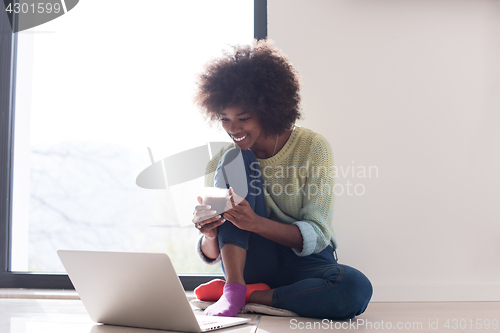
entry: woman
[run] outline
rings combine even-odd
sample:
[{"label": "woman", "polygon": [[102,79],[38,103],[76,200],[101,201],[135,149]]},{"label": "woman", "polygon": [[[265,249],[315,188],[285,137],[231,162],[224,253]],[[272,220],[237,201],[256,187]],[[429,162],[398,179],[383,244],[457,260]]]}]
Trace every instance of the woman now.
[{"label": "woman", "polygon": [[198,297],[208,295],[219,300],[205,311],[206,315],[234,316],[247,302],[262,304],[292,311],[302,316],[343,320],[351,318],[365,311],[372,294],[372,285],[360,271],[345,265],[338,264],[334,256],[336,241],[332,226],[333,208],[333,155],[326,139],[313,131],[294,125],[300,114],[299,108],[300,100],[298,75],[284,55],[268,41],[255,41],[251,46],[236,46],[222,57],[211,61],[199,77],[196,102],[212,122],[219,122],[234,142],[235,148],[218,153],[208,166],[208,186],[226,187],[233,186],[228,180],[227,166],[240,154],[246,171],[243,178],[247,191],[230,189],[230,199],[223,214],[211,217],[215,213],[198,197],[199,205],[195,207],[193,222],[202,234],[198,246],[200,258],[211,265],[221,260],[226,281],[217,280],[197,288]]}]

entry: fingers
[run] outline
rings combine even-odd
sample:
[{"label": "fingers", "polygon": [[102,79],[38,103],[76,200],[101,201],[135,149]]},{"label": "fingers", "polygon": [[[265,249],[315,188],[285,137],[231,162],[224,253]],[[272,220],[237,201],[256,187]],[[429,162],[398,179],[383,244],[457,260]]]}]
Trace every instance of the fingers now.
[{"label": "fingers", "polygon": [[194,207],[194,213],[192,214],[196,214],[197,211],[202,210],[206,210],[212,208],[212,206],[208,205],[199,205]]},{"label": "fingers", "polygon": [[233,188],[231,186],[229,190],[231,201],[234,204],[232,205],[237,205],[241,203],[241,202],[245,200],[245,199],[241,197],[235,193]]},{"label": "fingers", "polygon": [[225,211],[227,211],[235,207],[236,207],[237,203],[235,202],[234,197],[236,195],[231,186],[229,190],[229,196],[225,198],[228,199],[225,209]]},{"label": "fingers", "polygon": [[197,199],[198,203],[201,205],[203,200],[204,199],[200,196],[198,196]]},{"label": "fingers", "polygon": [[195,224],[196,228],[200,230],[203,233],[207,233],[216,228],[222,224],[227,220],[219,215],[215,217],[199,223]]},{"label": "fingers", "polygon": [[231,200],[227,200],[229,201],[227,202],[224,210],[224,213],[228,213],[226,212],[231,211],[237,209],[237,207]]},{"label": "fingers", "polygon": [[221,215],[217,215],[206,219],[195,222],[195,227],[199,229],[203,226],[208,224],[213,223],[217,221],[223,217]]},{"label": "fingers", "polygon": [[209,205],[199,205],[195,207],[195,211],[193,212],[194,216],[192,221],[193,223],[197,223],[203,220],[205,220],[217,213],[216,212],[215,210],[210,210],[211,206]]},{"label": "fingers", "polygon": [[209,205],[204,205],[203,204],[195,206],[195,210],[194,210],[193,214],[195,214],[199,211],[210,210],[211,208],[211,206]]},{"label": "fingers", "polygon": [[196,214],[193,219],[193,223],[199,223],[203,221],[206,223],[209,222],[213,222],[217,220],[222,216],[214,214],[218,213],[214,210],[204,210],[206,211],[201,211]]},{"label": "fingers", "polygon": [[234,201],[234,196],[236,195],[232,187],[230,187],[229,192],[230,195],[229,198],[230,207],[232,208],[236,206],[235,199]]},{"label": "fingers", "polygon": [[230,221],[238,221],[238,217],[242,215],[240,214],[234,210],[229,210],[231,211],[227,211],[223,214],[223,218],[224,218]]},{"label": "fingers", "polygon": [[244,199],[236,195],[232,189],[230,189],[230,193],[234,194],[227,197],[228,200],[224,210],[226,212],[233,210],[231,211],[240,211],[245,208],[243,207],[249,203]]}]

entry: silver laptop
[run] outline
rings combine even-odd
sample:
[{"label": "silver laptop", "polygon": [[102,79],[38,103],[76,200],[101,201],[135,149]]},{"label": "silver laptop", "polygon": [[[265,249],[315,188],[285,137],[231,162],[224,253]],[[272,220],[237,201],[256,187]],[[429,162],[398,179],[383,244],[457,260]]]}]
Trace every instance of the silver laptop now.
[{"label": "silver laptop", "polygon": [[75,251],[58,250],[58,254],[72,282],[92,320],[98,323],[142,328],[181,331],[188,332],[202,332],[247,323],[251,319],[245,318],[195,316],[186,296],[184,290],[169,258],[166,254],[158,253],[138,253]]}]

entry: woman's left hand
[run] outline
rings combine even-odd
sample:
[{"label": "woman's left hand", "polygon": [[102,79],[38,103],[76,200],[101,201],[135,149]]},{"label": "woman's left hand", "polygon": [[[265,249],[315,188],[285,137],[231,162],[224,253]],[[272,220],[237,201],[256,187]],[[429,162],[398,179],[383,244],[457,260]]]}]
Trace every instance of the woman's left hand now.
[{"label": "woman's left hand", "polygon": [[227,203],[223,217],[237,227],[242,230],[255,231],[257,226],[259,216],[254,212],[247,200],[237,195],[232,188],[229,189],[230,199]]}]

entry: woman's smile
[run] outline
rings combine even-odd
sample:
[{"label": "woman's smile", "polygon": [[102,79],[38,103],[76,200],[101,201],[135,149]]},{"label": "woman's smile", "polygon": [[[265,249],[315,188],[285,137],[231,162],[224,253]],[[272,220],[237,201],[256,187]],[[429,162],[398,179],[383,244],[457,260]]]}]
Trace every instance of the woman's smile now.
[{"label": "woman's smile", "polygon": [[237,142],[240,142],[244,140],[248,137],[248,135],[240,136],[236,135],[232,135],[233,140]]},{"label": "woman's smile", "polygon": [[220,120],[224,129],[228,134],[239,149],[244,150],[250,149],[261,136],[262,131],[262,127],[259,122],[257,116],[239,108],[225,108],[220,114]]}]

